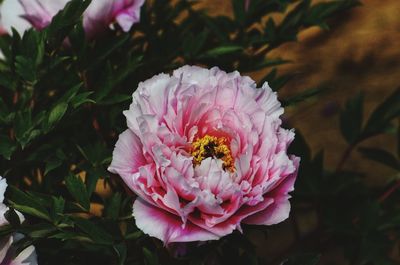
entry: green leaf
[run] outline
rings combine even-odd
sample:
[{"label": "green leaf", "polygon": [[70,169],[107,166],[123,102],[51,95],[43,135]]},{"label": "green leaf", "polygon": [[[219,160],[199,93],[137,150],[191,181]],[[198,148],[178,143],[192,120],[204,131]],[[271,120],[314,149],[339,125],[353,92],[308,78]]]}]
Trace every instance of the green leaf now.
[{"label": "green leaf", "polygon": [[298,3],[288,14],[287,14],[282,22],[279,26],[279,35],[282,41],[293,41],[297,40],[297,34],[304,21],[306,14],[311,3],[311,0],[304,0]]},{"label": "green leaf", "polygon": [[78,108],[81,105],[87,103],[97,103],[93,100],[88,98],[94,92],[85,92],[80,94],[79,94],[74,97],[71,101],[71,104],[74,109]]},{"label": "green leaf", "polygon": [[392,168],[396,170],[400,171],[400,162],[394,155],[390,153],[385,150],[378,148],[366,148],[360,147],[358,150],[362,155],[368,159],[372,160]]},{"label": "green leaf", "polygon": [[307,13],[304,23],[308,26],[317,25],[324,29],[329,29],[325,21],[325,20],[338,12],[343,11],[356,6],[360,4],[359,1],[351,0],[346,1],[331,1],[327,2],[317,3],[310,8]]},{"label": "green leaf", "polygon": [[101,169],[95,168],[91,168],[87,170],[86,175],[86,182],[87,192],[89,196],[91,196],[95,189],[98,181],[102,176],[103,171]]},{"label": "green leaf", "polygon": [[77,202],[84,209],[88,211],[90,210],[90,203],[89,196],[87,192],[86,188],[81,178],[71,174],[67,176],[65,180],[66,186],[68,190],[72,196]]},{"label": "green leaf", "polygon": [[41,238],[45,238],[49,236],[53,233],[57,231],[57,230],[52,224],[44,223],[39,223],[41,224],[37,224],[26,226],[20,229],[22,233],[27,234],[32,238],[36,238],[40,239]]},{"label": "green leaf", "polygon": [[51,22],[49,26],[45,29],[45,33],[50,40],[52,45],[57,46],[63,42],[69,33],[80,20],[82,15],[85,10],[89,5],[91,1],[89,0],[72,0],[67,3],[64,8],[60,11],[53,17]]},{"label": "green leaf", "polygon": [[127,255],[127,248],[126,244],[122,243],[121,243],[117,245],[112,246],[117,254],[118,258],[118,265],[124,265]]},{"label": "green leaf", "polygon": [[49,128],[62,119],[68,108],[68,104],[66,103],[61,103],[57,105],[50,111],[50,113],[48,119],[48,126]]},{"label": "green leaf", "polygon": [[0,135],[0,155],[4,157],[5,159],[9,160],[16,149],[16,146],[10,138],[6,136]]},{"label": "green leaf", "polygon": [[122,197],[120,193],[116,193],[111,196],[111,197],[107,202],[105,206],[105,216],[114,220],[115,220],[118,218],[120,210]]},{"label": "green leaf", "polygon": [[142,249],[145,259],[145,264],[148,265],[157,265],[159,264],[158,259],[157,253],[156,252],[152,252],[148,249],[145,247],[142,248]]},{"label": "green leaf", "polygon": [[234,13],[235,20],[237,21],[239,25],[243,25],[245,21],[246,15],[245,4],[245,0],[233,0],[231,1]]},{"label": "green leaf", "polygon": [[268,82],[268,84],[272,89],[274,91],[278,91],[288,82],[292,79],[293,75],[291,74],[284,75],[280,76],[277,76],[277,69],[275,68],[273,68],[266,76],[262,78],[260,82],[259,81],[260,86],[266,82]]},{"label": "green leaf", "polygon": [[34,66],[38,66],[42,63],[45,51],[44,42],[41,32],[33,29],[30,29],[24,33],[22,40],[22,44],[21,53],[26,57],[31,59],[34,64]]},{"label": "green leaf", "polygon": [[96,244],[109,245],[113,245],[113,237],[106,231],[101,227],[93,222],[89,220],[80,218],[73,218],[74,222],[76,225],[78,227],[90,237]]},{"label": "green leaf", "polygon": [[8,185],[8,189],[10,192],[10,197],[9,201],[11,206],[15,209],[25,214],[32,215],[44,220],[51,221],[50,215],[49,214],[45,207],[41,204],[39,200],[33,196],[30,195],[10,185],[9,187]]},{"label": "green leaf", "polygon": [[206,52],[199,57],[203,58],[213,58],[225,55],[243,50],[244,49],[240,46],[234,45],[229,45],[225,46],[222,46],[214,48]]},{"label": "green leaf", "polygon": [[42,210],[38,210],[38,208],[29,206],[27,205],[23,205],[17,204],[12,201],[10,201],[12,207],[17,210],[25,214],[35,216],[41,219],[46,219],[44,220],[50,221],[50,217],[49,216],[45,211],[44,209]]},{"label": "green leaf", "polygon": [[61,219],[61,215],[63,214],[65,206],[65,199],[62,197],[56,197],[52,196],[52,205],[50,213],[51,213],[52,219],[58,221]]},{"label": "green leaf", "polygon": [[209,31],[210,30],[206,29],[199,34],[195,34],[189,33],[188,34],[184,39],[184,41],[182,47],[185,57],[190,58],[191,58],[195,56],[200,52],[204,45],[209,35]]},{"label": "green leaf", "polygon": [[356,97],[347,101],[345,107],[342,111],[340,115],[340,126],[341,132],[344,137],[349,144],[356,143],[354,142],[358,141],[361,134],[363,117],[363,103],[364,97],[362,93],[359,93]]},{"label": "green leaf", "polygon": [[90,162],[95,168],[100,166],[101,165],[108,165],[111,161],[111,154],[109,149],[103,143],[97,142],[96,144],[92,145],[88,145],[84,147],[83,148],[77,145],[77,147],[80,152],[86,160]]},{"label": "green leaf", "polygon": [[111,105],[120,103],[124,102],[129,101],[133,98],[132,97],[131,95],[123,94],[116,94],[112,96],[111,97],[106,99],[99,102],[98,103],[98,104],[103,105]]},{"label": "green leaf", "polygon": [[99,80],[99,84],[96,86],[100,88],[97,89],[93,97],[96,102],[100,101],[108,96],[113,89],[117,85],[128,77],[141,65],[141,61],[144,56],[130,56],[127,62],[116,69],[110,64],[112,63],[107,63],[106,66],[104,77]]},{"label": "green leaf", "polygon": [[395,118],[400,117],[400,88],[397,88],[391,95],[387,97],[385,101],[380,104],[373,112],[367,122],[365,128],[363,132],[363,139],[377,134],[382,133],[390,126],[390,122]]},{"label": "green leaf", "polygon": [[17,55],[15,59],[15,68],[20,77],[25,80],[33,83],[36,81],[37,77],[36,69],[34,61],[33,61],[29,58],[19,55]]},{"label": "green leaf", "polygon": [[295,105],[296,104],[304,101],[321,93],[327,89],[326,87],[316,87],[318,88],[314,88],[308,89],[296,95],[282,101],[282,105],[285,106]]},{"label": "green leaf", "polygon": [[20,218],[17,213],[16,213],[14,209],[8,209],[4,215],[4,216],[8,222],[10,224],[14,227],[16,227],[20,226],[21,222]]},{"label": "green leaf", "polygon": [[54,104],[57,105],[64,103],[68,103],[75,97],[79,90],[82,86],[82,84],[80,83],[78,84],[73,86],[72,88],[68,89],[66,93]]},{"label": "green leaf", "polygon": [[102,42],[102,46],[99,48],[95,49],[95,54],[92,55],[92,59],[90,61],[90,65],[88,68],[94,67],[98,65],[108,58],[115,50],[119,48],[123,45],[130,39],[130,35],[128,34],[124,34],[117,37],[118,38],[113,38],[109,40],[106,40]]},{"label": "green leaf", "polygon": [[249,26],[255,23],[259,23],[261,22],[263,18],[265,18],[267,14],[274,13],[284,13],[289,5],[295,1],[291,0],[268,1],[260,0],[250,0],[252,1],[247,1],[248,3],[248,9],[246,12],[246,26]]},{"label": "green leaf", "polygon": [[135,240],[139,238],[139,237],[143,235],[143,232],[139,231],[135,231],[137,232],[130,233],[125,235],[125,239],[128,240]]},{"label": "green leaf", "polygon": [[16,71],[22,79],[31,83],[31,84],[35,84],[37,80],[38,70],[38,66],[42,63],[44,56],[44,41],[42,35],[42,33],[33,29],[30,29],[25,32],[21,41],[15,41],[20,45],[15,45],[14,49],[15,57],[15,67]]},{"label": "green leaf", "polygon": [[51,157],[50,159],[46,161],[45,172],[44,170],[44,175],[46,175],[51,171],[57,168],[62,165],[63,162],[64,161],[56,157]]},{"label": "green leaf", "polygon": [[9,235],[13,233],[14,232],[14,228],[10,225],[9,224],[5,224],[5,225],[0,226],[0,238],[4,238],[4,237]]}]

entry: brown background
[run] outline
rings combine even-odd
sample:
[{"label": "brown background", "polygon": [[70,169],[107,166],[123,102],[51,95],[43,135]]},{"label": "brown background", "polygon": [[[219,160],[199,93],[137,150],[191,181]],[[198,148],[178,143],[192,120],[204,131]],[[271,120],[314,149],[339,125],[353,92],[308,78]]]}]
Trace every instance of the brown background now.
[{"label": "brown background", "polygon": [[[323,31],[316,27],[305,30],[300,34],[298,42],[289,43],[272,52],[270,56],[288,59],[294,62],[280,68],[280,73],[296,73],[296,77],[282,89],[279,95],[282,99],[288,95],[292,95],[305,89],[327,84],[332,89],[316,98],[315,97],[294,107],[286,108],[286,116],[294,127],[302,132],[311,147],[314,154],[321,149],[325,149],[325,162],[328,168],[334,168],[337,164],[347,146],[339,131],[339,115],[323,115],[325,109],[343,106],[344,101],[361,91],[365,92],[365,117],[397,87],[399,86],[400,68],[400,0],[363,0],[362,5],[342,14],[331,22],[331,30]],[[292,244],[295,233],[293,224],[287,221],[273,229],[267,241],[259,231],[249,232],[250,237],[256,242],[258,254],[264,257],[266,261],[274,260],[277,254],[283,251]],[[357,152],[353,152],[349,159],[345,164],[343,168],[365,172],[365,181],[370,185],[383,185],[392,177],[399,173],[377,163],[364,160]],[[203,0],[199,4],[213,14],[231,14],[230,0]],[[363,143],[362,146],[370,146],[381,147],[394,153],[396,149],[396,135],[388,135],[376,137]],[[312,213],[297,220],[300,230],[300,234],[304,235],[312,230],[316,222],[315,218]],[[339,251],[332,249],[329,255],[324,255],[322,264],[344,264]],[[262,77],[264,73],[248,73],[257,81]],[[273,17],[279,20],[279,14]]]},{"label": "brown background", "polygon": [[[322,149],[325,151],[327,165],[332,168],[337,164],[347,144],[339,133],[339,119],[338,115],[323,116],[324,110],[338,106],[342,106],[345,100],[356,95],[360,91],[365,92],[365,117],[397,87],[400,86],[400,0],[363,0],[362,5],[342,14],[333,20],[329,31],[324,31],[316,27],[305,30],[299,36],[299,41],[285,44],[272,52],[269,56],[290,59],[292,63],[279,68],[282,75],[286,72],[295,73],[296,77],[279,92],[281,99],[305,89],[327,84],[331,89],[319,96],[291,108],[286,108],[286,114],[292,125],[303,133],[314,153]],[[392,175],[396,173],[374,162],[365,163],[355,151],[344,167],[350,169],[361,170],[366,173],[368,182],[375,185],[383,184],[382,176]],[[231,14],[230,0],[205,0],[200,2],[202,7],[206,9],[212,14]],[[395,152],[395,135],[381,137],[377,137],[364,143],[363,146],[382,146]],[[258,81],[264,73],[247,73]],[[279,20],[280,16],[276,15],[275,19]]]}]

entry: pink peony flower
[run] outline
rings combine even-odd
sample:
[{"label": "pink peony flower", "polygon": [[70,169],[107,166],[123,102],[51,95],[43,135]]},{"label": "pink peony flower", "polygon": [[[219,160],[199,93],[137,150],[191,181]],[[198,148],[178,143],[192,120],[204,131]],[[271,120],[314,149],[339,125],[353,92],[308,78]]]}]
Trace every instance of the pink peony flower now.
[{"label": "pink peony flower", "polygon": [[144,232],[165,242],[181,242],[215,240],[231,233],[236,229],[241,230],[241,223],[249,224],[270,225],[281,222],[287,218],[290,211],[289,192],[293,190],[300,158],[287,155],[287,148],[294,138],[294,132],[280,127],[281,123],[280,116],[283,112],[276,95],[266,83],[261,88],[257,88],[255,83],[250,77],[243,77],[237,72],[227,73],[215,67],[209,70],[193,66],[185,66],[174,71],[172,75],[161,74],[139,84],[138,88],[133,94],[133,101],[128,111],[123,112],[127,119],[128,129],[120,135],[113,153],[113,159],[109,169],[113,173],[119,174],[130,189],[138,195],[132,207],[137,226]]},{"label": "pink peony flower", "polygon": [[[51,21],[53,17],[59,11],[65,7],[69,0],[5,0],[2,4],[0,10],[1,25],[11,34],[11,27],[15,27],[20,34],[32,26],[40,30],[46,27]],[[140,9],[145,0],[93,0],[85,12],[83,18],[83,25],[88,36],[90,38],[102,32],[111,26],[116,21],[125,32],[129,31],[132,25],[139,21],[140,17]]]},{"label": "pink peony flower", "polygon": [[[8,237],[0,239],[0,265],[37,265],[37,261],[35,249],[32,245],[24,249],[19,255],[15,256],[15,250],[12,246],[12,243],[19,240],[23,237],[19,234],[15,234],[15,235]],[[4,216],[8,209],[8,207],[3,203],[5,190],[6,190],[7,186],[6,180],[0,177],[0,226],[6,225],[8,223]],[[23,216],[19,214],[20,219],[23,220]]]}]

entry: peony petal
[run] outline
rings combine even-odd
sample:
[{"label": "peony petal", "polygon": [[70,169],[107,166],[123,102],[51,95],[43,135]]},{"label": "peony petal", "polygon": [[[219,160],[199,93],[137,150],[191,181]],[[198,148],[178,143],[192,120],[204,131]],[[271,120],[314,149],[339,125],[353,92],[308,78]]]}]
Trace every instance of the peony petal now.
[{"label": "peony petal", "polygon": [[289,217],[290,207],[289,196],[287,197],[281,197],[276,199],[273,204],[266,209],[262,211],[250,216],[242,221],[247,224],[262,225],[271,225],[279,223],[285,220]]},{"label": "peony petal", "polygon": [[[11,34],[11,27],[15,27],[20,34],[32,27],[40,30],[48,26],[52,19],[70,0],[5,0],[1,5],[0,15],[1,21],[1,28]],[[144,0],[93,0],[86,10],[83,15],[83,24],[85,29],[86,35],[90,38],[100,34],[109,29],[112,23],[117,22],[126,33],[133,24],[138,22],[140,18],[140,7],[144,4]]]},{"label": "peony petal", "polygon": [[9,237],[3,238],[0,241],[0,264],[4,264],[3,263],[6,258],[6,256],[10,247],[13,242],[13,239],[10,235]]},{"label": "peony petal", "polygon": [[[129,31],[133,24],[139,22],[140,18],[140,11],[141,7],[144,3],[144,0],[132,0],[128,1],[124,0],[117,0],[115,4],[114,5],[114,9],[113,14],[114,12],[115,19],[117,22],[125,32]],[[130,2],[129,4],[125,4],[122,8],[117,5],[117,2],[121,2],[123,3]]]},{"label": "peony petal", "polygon": [[28,21],[30,22],[33,27],[40,30],[44,28],[49,25],[54,15],[59,11],[64,8],[64,7],[69,0],[18,0],[22,5],[25,12],[22,16]]},{"label": "peony petal", "polygon": [[267,198],[261,202],[254,207],[246,206],[242,206],[235,214],[225,221],[215,225],[211,227],[205,224],[204,221],[196,217],[190,216],[188,219],[193,223],[221,237],[227,235],[231,233],[236,229],[240,229],[240,222],[247,217],[252,215],[265,209],[273,203],[273,199]]},{"label": "peony petal", "polygon": [[5,178],[2,178],[0,175],[0,203],[3,203],[4,201],[4,195],[7,187],[7,183]]},{"label": "peony petal", "polygon": [[[243,222],[248,224],[271,225],[279,223],[285,220],[289,217],[290,209],[290,204],[289,200],[290,196],[287,194],[294,189],[294,185],[297,175],[297,171],[282,181],[282,183],[270,193],[266,196],[271,196],[274,200],[273,204],[264,210],[246,218]],[[300,160],[301,159],[292,157],[294,164],[298,167]]]},{"label": "peony petal", "polygon": [[0,9],[0,24],[3,30],[5,30],[8,34],[12,34],[11,27],[15,28],[20,35],[22,35],[24,31],[30,28],[31,26],[28,21],[21,17],[25,12],[23,7],[18,0],[6,0],[2,2]]},{"label": "peony petal", "polygon": [[0,203],[0,226],[2,226],[6,224],[8,224],[8,222],[5,217],[4,215],[8,210],[9,208],[5,205],[2,203]]},{"label": "peony petal", "polygon": [[124,180],[129,187],[133,185],[132,180],[133,182],[132,175],[137,172],[138,172],[140,167],[146,165],[146,160],[142,152],[142,145],[139,139],[133,132],[128,129],[120,135],[113,152],[113,158],[111,164],[108,169],[111,173],[119,174]]},{"label": "peony petal", "polygon": [[147,234],[161,240],[166,244],[174,242],[185,242],[198,241],[215,240],[219,238],[218,236],[206,230],[192,224],[189,221],[184,228],[182,222],[179,216],[175,216],[167,212],[153,206],[138,198],[135,202],[133,208],[133,214],[135,218],[137,227]]},{"label": "peony petal", "polygon": [[9,263],[9,265],[36,265],[38,264],[37,259],[37,257],[35,249],[33,246],[28,246],[30,247],[25,248],[16,258]]}]

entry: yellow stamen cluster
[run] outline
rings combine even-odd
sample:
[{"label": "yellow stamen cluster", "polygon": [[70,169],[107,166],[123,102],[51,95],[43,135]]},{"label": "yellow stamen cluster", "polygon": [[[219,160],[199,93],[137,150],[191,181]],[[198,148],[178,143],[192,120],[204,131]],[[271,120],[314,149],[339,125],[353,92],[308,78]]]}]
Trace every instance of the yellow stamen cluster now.
[{"label": "yellow stamen cluster", "polygon": [[192,144],[192,148],[191,153],[193,157],[193,164],[198,165],[205,159],[209,157],[220,159],[223,161],[223,166],[224,170],[227,170],[231,172],[235,171],[234,165],[234,161],[229,148],[227,145],[227,139],[223,137],[218,138],[214,136],[206,135],[201,138],[197,138]]}]

